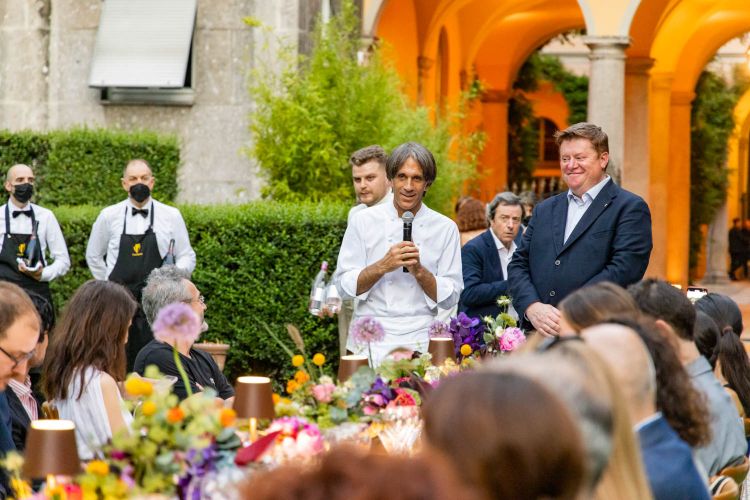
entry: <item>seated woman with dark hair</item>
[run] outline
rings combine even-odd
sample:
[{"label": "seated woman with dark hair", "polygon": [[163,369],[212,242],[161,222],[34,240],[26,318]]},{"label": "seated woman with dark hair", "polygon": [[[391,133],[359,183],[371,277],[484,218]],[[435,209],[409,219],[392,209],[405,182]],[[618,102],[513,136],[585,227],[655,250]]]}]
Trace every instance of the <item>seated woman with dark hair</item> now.
[{"label": "seated woman with dark hair", "polygon": [[65,309],[52,337],[43,377],[43,387],[47,397],[52,400],[59,413],[60,418],[71,420],[76,424],[76,437],[79,455],[82,460],[94,459],[95,451],[120,430],[128,427],[133,417],[123,408],[117,382],[124,380],[126,359],[125,348],[130,324],[136,309],[136,303],[127,289],[111,281],[91,280],[82,285],[73,295]]},{"label": "seated woman with dark hair", "polygon": [[423,408],[425,436],[429,454],[436,451],[453,461],[454,470],[460,470],[465,483],[477,486],[488,498],[505,499],[577,499],[584,481],[584,452],[581,434],[573,417],[566,407],[551,391],[529,377],[515,373],[467,372],[444,381],[427,399]]},{"label": "seated woman with dark hair", "polygon": [[485,209],[485,205],[481,201],[470,196],[466,196],[459,199],[455,206],[456,218],[456,223],[459,229],[462,246],[472,239],[483,233],[489,226]]}]

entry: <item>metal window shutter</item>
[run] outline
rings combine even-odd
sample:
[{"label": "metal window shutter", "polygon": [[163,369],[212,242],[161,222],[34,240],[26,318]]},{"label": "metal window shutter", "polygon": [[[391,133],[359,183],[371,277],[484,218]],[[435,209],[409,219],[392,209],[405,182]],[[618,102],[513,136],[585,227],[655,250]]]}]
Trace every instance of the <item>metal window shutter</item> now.
[{"label": "metal window shutter", "polygon": [[181,88],[184,84],[197,8],[197,0],[104,0],[94,51],[89,83],[90,87],[116,87]]}]

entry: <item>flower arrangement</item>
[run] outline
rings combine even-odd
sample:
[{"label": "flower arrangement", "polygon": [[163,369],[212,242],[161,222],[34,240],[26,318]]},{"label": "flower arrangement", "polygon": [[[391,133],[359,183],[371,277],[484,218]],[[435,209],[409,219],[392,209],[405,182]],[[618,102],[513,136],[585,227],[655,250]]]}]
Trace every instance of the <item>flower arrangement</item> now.
[{"label": "flower arrangement", "polygon": [[501,307],[501,311],[495,318],[488,316],[484,318],[486,329],[484,336],[484,340],[487,346],[487,350],[491,355],[504,354],[512,351],[525,342],[526,338],[523,330],[517,327],[517,321],[506,311],[511,304],[511,299],[506,296],[501,296],[496,303]]},{"label": "flower arrangement", "polygon": [[274,443],[264,455],[264,460],[277,464],[289,461],[307,460],[322,452],[324,448],[323,438],[317,425],[299,417],[285,416],[273,420],[267,430],[267,434],[275,434]]},{"label": "flower arrangement", "polygon": [[[78,479],[85,497],[125,498],[132,493],[159,493],[169,495],[177,494],[182,498],[195,498],[189,492],[195,490],[194,484],[209,473],[233,464],[234,455],[242,443],[234,430],[235,416],[234,410],[218,406],[214,394],[208,390],[180,402],[167,385],[161,387],[132,374],[125,383],[125,390],[135,397],[136,412],[131,430],[117,433],[101,451],[102,459],[90,462],[84,474]],[[150,380],[162,377],[155,367],[149,367],[145,373]]]},{"label": "flower arrangement", "polygon": [[450,320],[449,329],[454,341],[457,359],[463,359],[475,354],[481,354],[486,350],[486,346],[484,336],[485,326],[479,318],[475,317],[470,317],[461,311],[458,315]]}]

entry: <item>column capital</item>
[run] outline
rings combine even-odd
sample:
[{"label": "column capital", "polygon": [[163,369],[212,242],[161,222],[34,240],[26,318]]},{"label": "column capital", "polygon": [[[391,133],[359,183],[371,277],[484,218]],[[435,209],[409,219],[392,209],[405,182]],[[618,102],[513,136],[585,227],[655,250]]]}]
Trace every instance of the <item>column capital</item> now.
[{"label": "column capital", "polygon": [[508,90],[494,89],[487,89],[482,92],[481,98],[481,102],[486,103],[507,103],[511,94]]},{"label": "column capital", "polygon": [[626,71],[625,69],[627,75],[646,75],[653,66],[654,65],[655,59],[648,57],[630,57],[626,59]]},{"label": "column capital", "polygon": [[630,45],[631,41],[630,37],[624,36],[586,36],[581,40],[589,47],[590,51],[589,57],[591,60],[600,59],[625,59],[624,50]]},{"label": "column capital", "polygon": [[672,105],[685,105],[689,106],[695,98],[696,94],[692,91],[679,91],[671,93],[670,102]]}]

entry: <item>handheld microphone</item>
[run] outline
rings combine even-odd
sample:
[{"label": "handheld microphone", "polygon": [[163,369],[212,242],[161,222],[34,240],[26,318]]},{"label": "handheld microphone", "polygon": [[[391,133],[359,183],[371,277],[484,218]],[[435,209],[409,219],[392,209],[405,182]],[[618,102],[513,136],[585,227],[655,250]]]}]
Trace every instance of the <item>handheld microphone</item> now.
[{"label": "handheld microphone", "polygon": [[[403,241],[412,241],[412,224],[414,217],[413,213],[409,211],[405,211],[402,216],[403,226]],[[404,265],[403,272],[408,272],[408,270]]]}]

